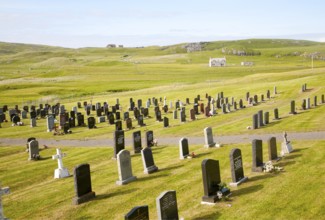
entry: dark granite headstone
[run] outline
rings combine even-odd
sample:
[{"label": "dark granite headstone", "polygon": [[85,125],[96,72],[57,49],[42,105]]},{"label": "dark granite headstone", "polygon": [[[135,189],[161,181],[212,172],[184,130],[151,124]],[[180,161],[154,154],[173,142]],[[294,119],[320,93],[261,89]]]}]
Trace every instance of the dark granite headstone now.
[{"label": "dark granite headstone", "polygon": [[149,220],[149,209],[147,205],[145,206],[137,206],[133,208],[126,214],[124,219],[127,220]]},{"label": "dark granite headstone", "polygon": [[[221,181],[219,163],[219,161],[217,160],[210,159],[207,159],[203,160],[201,165],[202,173],[203,185],[204,191],[204,195],[202,198],[202,202],[205,203],[214,203],[219,200],[219,198],[217,194],[218,191],[220,191],[220,186],[218,185],[222,182]],[[231,194],[229,189],[223,192],[222,190],[223,195],[227,195]]]},{"label": "dark granite headstone", "polygon": [[158,170],[158,167],[155,165],[153,156],[151,148],[148,148],[148,147],[141,150],[142,160],[145,174],[149,174],[154,172]]},{"label": "dark granite headstone", "polygon": [[279,115],[278,108],[275,108],[274,111],[274,119],[272,120],[278,120],[279,119]]},{"label": "dark granite headstone", "polygon": [[86,120],[88,120],[88,128],[91,129],[96,128],[96,124],[95,126],[96,122],[96,121],[94,117],[90,117]]},{"label": "dark granite headstone", "polygon": [[92,191],[91,179],[90,172],[90,168],[89,164],[81,164],[74,168],[74,186],[76,195],[77,196],[73,198],[73,204],[76,205],[86,202],[94,198],[95,198],[95,192]]},{"label": "dark granite headstone", "polygon": [[137,132],[133,132],[133,147],[134,153],[140,153],[142,149],[141,131],[135,131]]},{"label": "dark granite headstone", "polygon": [[269,112],[264,112],[264,125],[270,124],[269,123]]},{"label": "dark granite headstone", "polygon": [[163,118],[163,122],[164,128],[165,128],[169,127],[169,119],[166,117]]},{"label": "dark granite headstone", "polygon": [[146,134],[146,144],[148,148],[153,146],[154,145],[153,141],[154,141],[153,131],[149,130],[151,131],[147,131]]},{"label": "dark granite headstone", "polygon": [[114,154],[113,158],[116,158],[118,153],[122,150],[125,149],[125,140],[124,131],[120,131],[118,130],[114,132]]},{"label": "dark granite headstone", "polygon": [[258,113],[258,126],[260,127],[264,126],[263,115],[263,110],[259,110]]},{"label": "dark granite headstone", "polygon": [[252,172],[262,172],[263,170],[263,155],[262,140],[254,139],[252,142],[252,158],[253,156],[252,163]]},{"label": "dark granite headstone", "polygon": [[131,118],[127,118],[125,122],[126,124],[126,128],[130,130],[133,128],[132,123],[132,119]]},{"label": "dark granite headstone", "polygon": [[129,117],[129,112],[124,112],[123,117],[124,121],[126,121]]},{"label": "dark granite headstone", "polygon": [[317,96],[314,96],[314,106],[316,107],[318,105],[317,100]]},{"label": "dark granite headstone", "polygon": [[84,121],[84,114],[83,116],[80,112],[80,114],[77,114],[77,122],[78,126],[83,126],[85,124]]},{"label": "dark granite headstone", "polygon": [[290,103],[290,110],[289,114],[296,114],[297,113],[295,109],[295,102],[293,99]]},{"label": "dark granite headstone", "polygon": [[237,148],[233,148],[235,149],[232,149],[229,156],[230,158],[230,162],[232,179],[232,183],[230,183],[230,186],[237,186],[248,179],[244,175],[244,173],[242,159],[241,150]]},{"label": "dark granite headstone", "polygon": [[138,125],[142,127],[143,126],[145,126],[144,121],[144,116],[143,115],[139,115],[138,118]]},{"label": "dark granite headstone", "polygon": [[176,195],[176,191],[165,191],[159,195],[156,200],[156,204],[157,210],[158,220],[179,220],[177,202]]},{"label": "dark granite headstone", "polygon": [[267,140],[268,145],[268,149],[269,159],[270,161],[274,160],[278,160],[279,159],[277,155],[276,137],[272,137]]},{"label": "dark granite headstone", "polygon": [[109,113],[107,117],[109,124],[111,125],[115,124],[115,118],[113,113]]},{"label": "dark granite headstone", "polygon": [[122,121],[119,120],[115,122],[115,130],[117,131],[119,131],[123,130],[122,125]]}]

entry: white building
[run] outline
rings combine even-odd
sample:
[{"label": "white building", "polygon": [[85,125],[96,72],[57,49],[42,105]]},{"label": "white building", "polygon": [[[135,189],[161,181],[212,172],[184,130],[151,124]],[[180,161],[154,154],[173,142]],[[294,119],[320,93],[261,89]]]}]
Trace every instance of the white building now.
[{"label": "white building", "polygon": [[226,58],[210,58],[209,63],[209,67],[219,67],[226,66]]}]

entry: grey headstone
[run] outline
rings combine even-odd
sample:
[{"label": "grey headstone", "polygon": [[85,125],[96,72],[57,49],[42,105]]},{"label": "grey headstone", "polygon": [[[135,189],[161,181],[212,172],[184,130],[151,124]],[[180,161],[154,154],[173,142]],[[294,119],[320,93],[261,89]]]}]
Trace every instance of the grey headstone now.
[{"label": "grey headstone", "polygon": [[211,129],[211,127],[207,127],[204,129],[205,143],[204,147],[208,148],[211,147],[215,147],[216,145],[216,144],[213,139],[212,127]]},{"label": "grey headstone", "polygon": [[117,185],[123,185],[136,180],[137,179],[132,173],[131,159],[130,152],[126,150],[121,150],[117,155],[117,162],[118,168],[119,180],[117,181],[116,182]]},{"label": "grey headstone", "polygon": [[40,155],[39,157],[39,144],[37,140],[32,140],[28,143],[29,147],[29,156],[28,160],[35,160],[39,159]]},{"label": "grey headstone", "polygon": [[269,159],[270,161],[274,160],[278,160],[279,159],[277,155],[276,137],[272,137],[267,140],[268,145],[268,149]]}]

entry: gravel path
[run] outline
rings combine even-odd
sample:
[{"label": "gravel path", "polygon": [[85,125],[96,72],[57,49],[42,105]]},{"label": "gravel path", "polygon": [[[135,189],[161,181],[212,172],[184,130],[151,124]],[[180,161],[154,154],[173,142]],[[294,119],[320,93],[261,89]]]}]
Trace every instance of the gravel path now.
[{"label": "gravel path", "polygon": [[[109,139],[105,140],[104,139],[94,140],[62,140],[42,139],[38,139],[40,146],[46,145],[50,147],[60,147],[64,146],[83,147],[102,146],[106,147],[111,147],[114,145],[113,140]],[[274,133],[272,134],[243,135],[218,136],[214,136],[214,141],[220,144],[227,144],[250,143],[254,139],[261,139],[265,141],[272,136],[276,137],[278,141],[282,142],[283,137],[283,133]],[[292,133],[288,133],[288,140],[292,141],[297,140],[325,140],[325,131],[320,131],[316,132]],[[7,138],[0,138],[0,146],[26,146],[26,139],[17,138],[13,139]],[[181,137],[177,138],[173,137],[160,138],[155,136],[158,141],[158,145],[164,145],[179,146],[179,141]],[[198,145],[200,144],[204,145],[204,137],[187,137],[190,145]],[[132,146],[132,139],[127,138],[125,141],[126,146]],[[145,140],[143,138],[142,142],[143,144]]]}]

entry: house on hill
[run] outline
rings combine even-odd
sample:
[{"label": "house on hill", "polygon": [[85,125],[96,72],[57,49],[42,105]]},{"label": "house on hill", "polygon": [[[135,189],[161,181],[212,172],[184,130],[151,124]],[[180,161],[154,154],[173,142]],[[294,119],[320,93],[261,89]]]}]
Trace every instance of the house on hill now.
[{"label": "house on hill", "polygon": [[226,66],[226,58],[210,58],[209,63],[209,67],[221,67]]}]

